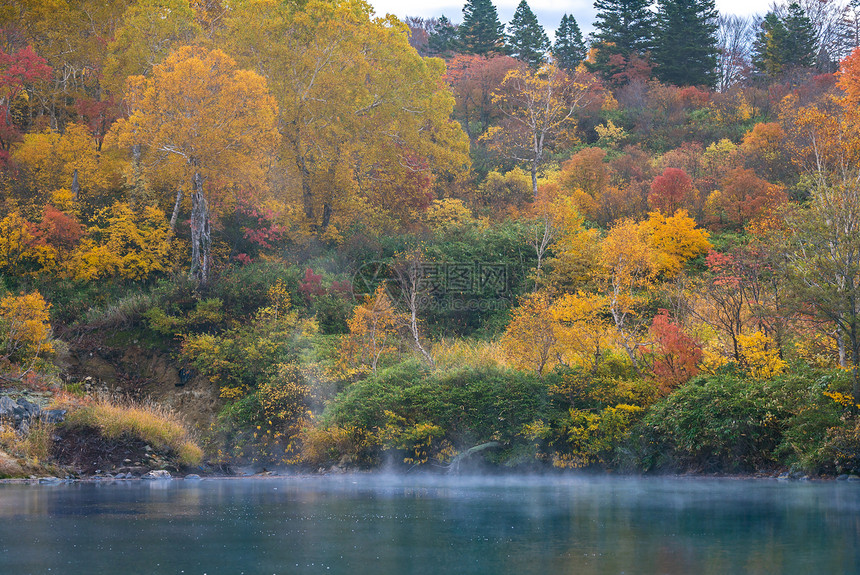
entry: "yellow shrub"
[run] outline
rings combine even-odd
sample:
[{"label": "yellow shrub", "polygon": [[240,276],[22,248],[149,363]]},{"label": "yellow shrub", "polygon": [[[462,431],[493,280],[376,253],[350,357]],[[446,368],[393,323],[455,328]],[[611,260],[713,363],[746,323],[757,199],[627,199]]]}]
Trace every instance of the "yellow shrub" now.
[{"label": "yellow shrub", "polygon": [[741,350],[744,365],[753,379],[767,379],[781,373],[785,370],[786,364],[779,356],[779,352],[772,339],[757,331],[750,335],[739,335],[737,339]]}]

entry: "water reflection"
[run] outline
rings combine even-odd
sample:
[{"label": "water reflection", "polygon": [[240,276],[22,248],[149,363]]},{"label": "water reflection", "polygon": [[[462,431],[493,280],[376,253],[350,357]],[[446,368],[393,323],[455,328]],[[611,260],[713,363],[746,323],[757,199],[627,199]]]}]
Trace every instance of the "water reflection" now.
[{"label": "water reflection", "polygon": [[39,485],[0,485],[0,573],[105,573],[346,573],[350,575],[416,573],[512,574],[695,573],[860,573],[860,485],[844,483],[784,483],[761,481],[555,477],[459,478],[420,477],[344,476],[340,477]]}]

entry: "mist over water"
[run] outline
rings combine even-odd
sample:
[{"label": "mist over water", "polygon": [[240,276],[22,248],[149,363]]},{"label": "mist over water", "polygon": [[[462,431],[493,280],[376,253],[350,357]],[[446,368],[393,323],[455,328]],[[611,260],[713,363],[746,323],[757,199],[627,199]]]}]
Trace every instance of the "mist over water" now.
[{"label": "mist over water", "polygon": [[115,574],[119,573],[256,574],[345,573],[351,575],[412,573],[416,574],[695,573],[860,573],[860,485],[853,483],[793,483],[753,480],[671,479],[560,476],[448,477],[412,475],[350,475],[331,477],[289,477],[264,479],[60,484],[56,485],[0,485],[0,574]]}]

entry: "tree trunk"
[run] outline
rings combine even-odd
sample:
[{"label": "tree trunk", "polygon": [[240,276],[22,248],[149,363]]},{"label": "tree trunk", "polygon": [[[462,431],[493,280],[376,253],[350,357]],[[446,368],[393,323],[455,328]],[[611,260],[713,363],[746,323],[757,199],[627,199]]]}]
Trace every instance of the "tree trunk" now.
[{"label": "tree trunk", "polygon": [[195,172],[192,182],[192,200],[191,229],[192,251],[191,274],[201,285],[208,282],[211,256],[211,235],[208,205],[203,193],[202,178],[199,172]]},{"label": "tree trunk", "polygon": [[78,170],[79,169],[75,168],[73,174],[71,186],[71,191],[75,200],[79,199],[80,188]]},{"label": "tree trunk", "polygon": [[183,194],[182,188],[178,186],[177,193],[175,203],[171,218],[169,224],[169,235],[171,238],[175,231],[175,228],[181,206]]}]

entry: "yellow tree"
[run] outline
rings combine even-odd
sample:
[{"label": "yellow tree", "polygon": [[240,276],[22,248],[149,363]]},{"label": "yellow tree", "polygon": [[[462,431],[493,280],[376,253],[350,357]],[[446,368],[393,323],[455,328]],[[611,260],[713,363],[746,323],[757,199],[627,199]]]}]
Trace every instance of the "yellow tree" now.
[{"label": "yellow tree", "polygon": [[371,6],[362,0],[310,0],[304,4],[266,0],[242,0],[231,5],[231,15],[225,28],[224,41],[240,61],[266,77],[280,106],[279,128],[286,189],[302,207],[306,220],[321,234],[336,235],[336,230],[328,231],[331,223],[342,229],[362,217],[407,220],[428,204],[433,181],[450,181],[465,173],[469,165],[467,136],[450,117],[455,101],[443,79],[445,67],[441,59],[421,58],[409,44],[407,27],[394,17],[374,18]]},{"label": "yellow tree", "polygon": [[506,120],[504,125],[490,128],[482,138],[505,155],[527,165],[531,174],[533,196],[538,197],[538,173],[554,140],[562,135],[573,134],[575,127],[575,113],[584,105],[596,82],[593,77],[583,71],[576,71],[571,75],[552,64],[547,64],[534,71],[527,69],[517,69],[509,71],[493,98]]},{"label": "yellow tree", "polygon": [[397,329],[402,320],[396,312],[386,292],[384,285],[379,285],[372,297],[368,296],[364,303],[354,308],[352,317],[348,321],[349,335],[343,340],[340,351],[342,361],[370,366],[374,374],[377,372],[378,364],[383,355],[396,351],[397,347],[394,344],[397,334]]},{"label": "yellow tree", "polygon": [[176,47],[189,43],[202,34],[201,28],[194,20],[194,13],[188,0],[141,0],[128,7],[122,18],[122,22],[107,47],[107,56],[104,67],[102,84],[112,93],[121,94],[127,77],[135,75],[146,75]]},{"label": "yellow tree", "polygon": [[558,362],[558,340],[551,300],[545,292],[535,292],[520,299],[518,307],[513,310],[512,319],[507,328],[501,342],[504,351],[509,360],[518,368],[535,370],[542,379],[545,372],[553,367]]},{"label": "yellow tree", "polygon": [[651,212],[648,219],[640,224],[647,235],[647,242],[654,251],[655,261],[655,271],[667,279],[671,279],[679,274],[686,262],[695,257],[706,253],[713,247],[708,240],[709,236],[708,232],[697,227],[695,222],[685,210],[677,210],[675,214],[667,217],[659,212]]},{"label": "yellow tree", "polygon": [[[270,153],[277,139],[276,123],[277,107],[268,90],[266,80],[252,71],[238,69],[234,60],[221,51],[187,45],[172,53],[161,63],[154,66],[151,77],[135,76],[128,79],[127,99],[132,112],[127,120],[117,122],[118,141],[131,147],[139,145],[146,156],[143,164],[154,167],[172,163],[185,182],[190,180],[192,206],[191,217],[192,275],[203,284],[208,280],[211,261],[211,209],[226,200],[226,192],[237,193],[240,185],[246,193],[251,193],[263,182]],[[177,186],[177,207],[181,200],[182,188]]]},{"label": "yellow tree", "polygon": [[49,320],[49,305],[37,290],[29,294],[9,295],[0,300],[0,346],[0,358],[4,361],[32,365],[40,354],[53,352],[53,348],[50,341],[52,332]]},{"label": "yellow tree", "polygon": [[607,300],[607,307],[614,322],[616,342],[625,350],[634,368],[639,372],[638,351],[643,344],[642,339],[645,329],[645,324],[638,309],[647,298],[647,291],[651,287],[657,272],[654,249],[649,245],[648,235],[644,227],[632,220],[626,219],[618,222],[612,227],[600,246],[599,262],[602,269],[602,281]]},{"label": "yellow tree", "polygon": [[606,319],[608,311],[606,298],[602,295],[579,292],[575,294],[566,294],[554,303],[552,307],[553,317],[557,323],[556,332],[562,359],[565,363],[582,366],[594,372],[598,369],[605,353],[611,346],[613,327]]}]

